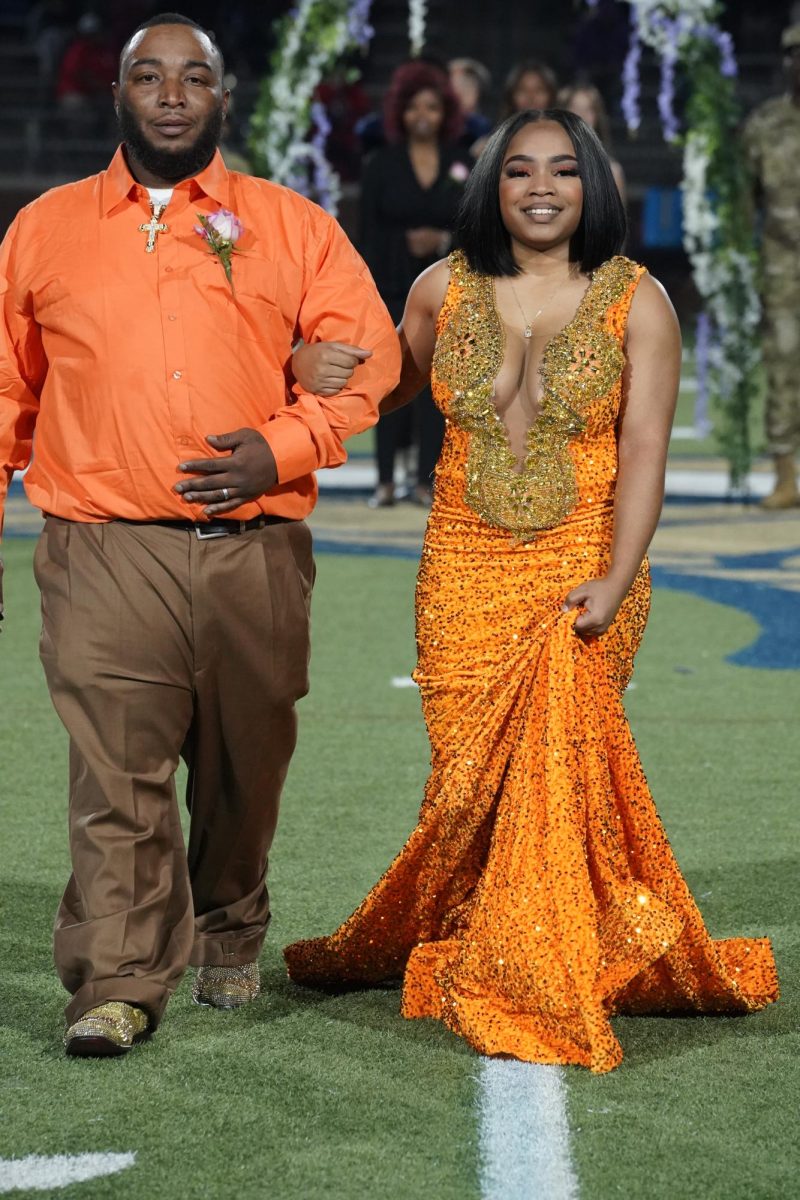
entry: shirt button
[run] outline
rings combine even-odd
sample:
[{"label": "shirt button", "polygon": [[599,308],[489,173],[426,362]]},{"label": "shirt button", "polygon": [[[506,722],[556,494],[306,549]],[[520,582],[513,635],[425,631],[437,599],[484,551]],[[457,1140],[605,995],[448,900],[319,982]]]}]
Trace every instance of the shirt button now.
[{"label": "shirt button", "polygon": [[190,444],[190,439],[185,436],[181,436],[177,438],[178,444],[182,445],[186,445]]},{"label": "shirt button", "polygon": [[178,317],[174,314],[169,314],[167,318],[171,321],[176,321]]},{"label": "shirt button", "polygon": [[169,273],[173,271],[173,268],[170,266],[166,266],[164,271]]},{"label": "shirt button", "polygon": [[180,380],[182,376],[182,372],[178,370],[177,370],[173,372],[173,378],[176,380]]}]

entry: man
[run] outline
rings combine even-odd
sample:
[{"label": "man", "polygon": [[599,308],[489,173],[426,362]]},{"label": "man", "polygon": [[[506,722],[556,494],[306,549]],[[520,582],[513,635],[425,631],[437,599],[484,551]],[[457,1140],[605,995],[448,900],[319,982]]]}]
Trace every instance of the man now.
[{"label": "man", "polygon": [[782,44],[789,87],[785,95],[765,102],[750,116],[745,128],[745,150],[753,177],[757,199],[763,211],[762,259],[763,353],[767,381],[766,426],[768,449],[774,460],[776,478],[773,492],[761,504],[767,510],[791,508],[800,502],[795,456],[800,442],[800,23],[783,31]]},{"label": "man", "polygon": [[[396,383],[400,368],[397,337],[368,272],[334,220],[292,191],[226,170],[217,148],[227,103],[221,55],[210,37],[186,17],[167,13],[142,24],[124,48],[114,98],[124,141],[106,172],[46,194],[18,214],[2,246],[3,318],[0,351],[0,437],[2,496],[12,471],[28,465],[35,426],[36,452],[26,479],[27,496],[48,515],[34,562],[43,605],[42,658],[54,704],[70,736],[70,836],[74,870],[57,915],[54,959],[68,991],[66,1048],[69,1055],[120,1055],[154,1030],[188,963],[198,966],[193,998],[214,1007],[234,1007],[254,999],[259,989],[257,959],[270,915],[264,875],[283,782],[295,742],[295,702],[307,689],[308,611],[314,564],[305,518],[316,500],[315,469],[344,462],[343,438],[375,422],[378,402]],[[356,342],[343,356],[358,366],[348,389],[329,400],[290,386],[291,345],[298,339]],[[189,765],[190,844],[184,852],[173,778],[181,754]]]}]

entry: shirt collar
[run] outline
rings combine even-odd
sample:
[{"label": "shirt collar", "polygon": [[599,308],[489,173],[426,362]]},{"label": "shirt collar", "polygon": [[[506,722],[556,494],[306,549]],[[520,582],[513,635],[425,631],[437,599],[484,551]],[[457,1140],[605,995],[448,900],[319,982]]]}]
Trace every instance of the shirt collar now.
[{"label": "shirt collar", "polygon": [[[229,175],[221,154],[217,149],[209,165],[195,176],[176,185],[176,188],[188,189],[191,197],[204,193],[225,208],[229,205]],[[139,186],[131,174],[124,153],[122,144],[120,145],[103,175],[102,188],[102,214],[107,215]]]}]

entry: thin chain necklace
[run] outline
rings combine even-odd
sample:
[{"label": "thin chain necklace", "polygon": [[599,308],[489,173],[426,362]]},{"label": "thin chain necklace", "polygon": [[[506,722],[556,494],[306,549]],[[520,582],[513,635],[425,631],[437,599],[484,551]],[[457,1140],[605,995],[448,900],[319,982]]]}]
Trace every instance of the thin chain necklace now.
[{"label": "thin chain necklace", "polygon": [[524,324],[524,332],[523,336],[527,339],[532,338],[533,332],[533,323],[542,313],[548,306],[555,297],[573,278],[571,273],[567,280],[557,286],[546,299],[544,303],[537,311],[529,321],[527,318],[511,279],[508,280],[513,296],[522,316]]}]

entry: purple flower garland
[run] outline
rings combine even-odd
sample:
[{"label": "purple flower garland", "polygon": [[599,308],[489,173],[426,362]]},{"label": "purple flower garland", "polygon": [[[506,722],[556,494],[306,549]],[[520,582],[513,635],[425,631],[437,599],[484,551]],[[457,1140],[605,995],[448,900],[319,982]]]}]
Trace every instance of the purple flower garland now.
[{"label": "purple flower garland", "polygon": [[331,177],[332,169],[325,156],[325,147],[332,127],[325,108],[321,102],[315,100],[311,106],[311,117],[315,127],[310,143],[314,152],[312,156],[313,186],[317,203],[328,211],[331,207]]},{"label": "purple flower garland", "polygon": [[675,85],[675,69],[679,54],[679,37],[684,31],[685,23],[680,17],[674,20],[664,17],[656,20],[655,24],[664,36],[664,43],[661,53],[661,65],[660,86],[657,103],[665,141],[676,141],[680,131],[679,124],[674,111]]},{"label": "purple flower garland", "polygon": [[624,88],[621,103],[622,112],[629,132],[633,133],[637,131],[641,122],[640,104],[640,75],[641,43],[637,9],[632,5],[630,13],[630,39],[622,73]]},{"label": "purple flower garland", "polygon": [[[658,108],[665,140],[676,141],[680,133],[680,126],[674,110],[675,90],[675,72],[680,53],[680,41],[687,36],[708,40],[716,46],[720,57],[720,73],[727,78],[735,77],[738,71],[732,38],[729,33],[712,24],[694,24],[689,16],[683,15],[672,18],[662,14],[652,17],[653,27],[663,36],[660,49],[661,69]],[[622,72],[624,87],[621,106],[627,128],[632,134],[638,130],[641,119],[640,104],[641,20],[637,6],[634,2],[631,6],[631,27],[629,45]],[[597,0],[585,0],[590,7],[595,7]]]},{"label": "purple flower garland", "polygon": [[354,0],[347,15],[347,36],[349,41],[357,45],[363,50],[365,50],[374,34],[374,29],[369,23],[372,0]]},{"label": "purple flower garland", "polygon": [[[334,186],[338,181],[325,153],[326,144],[332,128],[325,106],[316,99],[310,106],[310,117],[314,132],[307,144],[305,159],[311,166],[311,185],[317,204],[329,211],[333,210]],[[374,28],[368,23],[373,0],[352,0],[346,14],[346,44],[365,50],[374,34]],[[308,185],[306,169],[297,163],[286,182],[293,189],[307,195]]]}]

